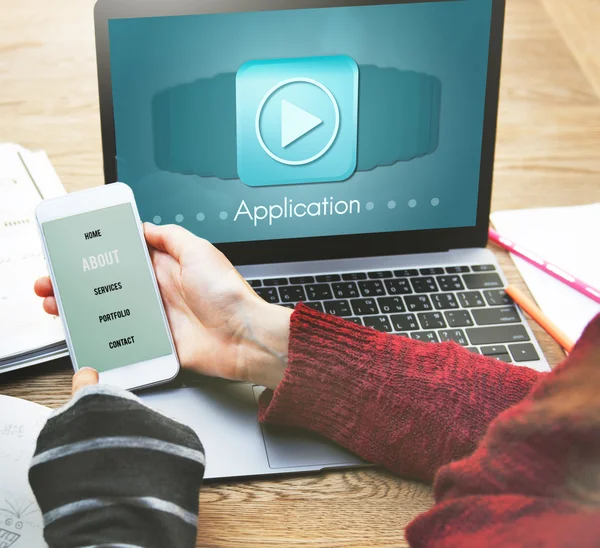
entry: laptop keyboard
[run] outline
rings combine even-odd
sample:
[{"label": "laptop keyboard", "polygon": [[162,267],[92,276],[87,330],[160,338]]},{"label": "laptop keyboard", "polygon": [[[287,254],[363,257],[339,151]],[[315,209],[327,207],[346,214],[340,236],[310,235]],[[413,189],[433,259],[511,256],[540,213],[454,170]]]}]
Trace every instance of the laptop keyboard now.
[{"label": "laptop keyboard", "polygon": [[453,341],[473,352],[478,353],[509,363],[537,362],[541,359],[511,299],[504,291],[504,285],[493,264],[465,266],[323,274],[312,276],[257,279],[248,280],[259,296],[267,302],[293,308],[300,302],[320,311],[381,331],[433,343]]}]

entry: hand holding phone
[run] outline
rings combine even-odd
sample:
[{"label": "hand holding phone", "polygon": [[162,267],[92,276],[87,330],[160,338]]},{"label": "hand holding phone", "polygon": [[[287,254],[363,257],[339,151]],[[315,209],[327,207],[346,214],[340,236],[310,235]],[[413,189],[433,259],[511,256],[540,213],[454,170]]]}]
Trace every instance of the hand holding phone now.
[{"label": "hand holding phone", "polygon": [[[251,382],[273,388],[281,381],[286,365],[291,310],[268,304],[257,296],[226,257],[207,241],[197,237],[181,227],[172,225],[160,226],[145,224],[144,228],[147,243],[180,361],[182,366],[201,374]],[[49,314],[59,314],[53,283],[47,278],[40,278],[34,287],[38,296],[45,298],[44,307]]]},{"label": "hand holding phone", "polygon": [[37,208],[36,215],[73,365],[76,371],[88,366],[98,371],[101,382],[127,389],[140,388],[172,380],[179,371],[178,359],[146,245],[133,193],[127,185],[118,183],[42,202]]}]

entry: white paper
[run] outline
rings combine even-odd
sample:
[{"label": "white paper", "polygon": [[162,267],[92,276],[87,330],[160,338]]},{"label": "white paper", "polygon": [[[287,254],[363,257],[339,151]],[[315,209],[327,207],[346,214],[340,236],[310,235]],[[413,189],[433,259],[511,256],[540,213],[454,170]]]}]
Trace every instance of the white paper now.
[{"label": "white paper", "polygon": [[28,482],[28,473],[30,462],[34,452],[37,438],[51,411],[47,408],[27,401],[0,395],[0,548],[46,548],[47,546],[43,538],[43,521],[41,512]]},{"label": "white paper", "polygon": [[61,196],[67,194],[45,151],[30,151],[21,147],[17,147],[17,151],[28,171],[40,195],[45,199]]},{"label": "white paper", "polygon": [[0,149],[0,357],[17,355],[63,341],[65,337],[61,322],[45,313],[42,308],[42,300],[33,293],[33,284],[38,277],[48,275],[34,214],[36,206],[45,198],[52,198],[66,193],[44,152],[30,152],[17,145],[1,144]]},{"label": "white paper", "polygon": [[[536,254],[596,288],[600,288],[600,247],[598,240],[600,233],[600,203],[589,205],[559,208],[551,208],[498,212],[491,216],[494,225],[498,232]],[[513,260],[541,310],[574,341],[578,340],[586,326],[600,311],[600,305],[552,277],[520,258],[513,256]]]}]

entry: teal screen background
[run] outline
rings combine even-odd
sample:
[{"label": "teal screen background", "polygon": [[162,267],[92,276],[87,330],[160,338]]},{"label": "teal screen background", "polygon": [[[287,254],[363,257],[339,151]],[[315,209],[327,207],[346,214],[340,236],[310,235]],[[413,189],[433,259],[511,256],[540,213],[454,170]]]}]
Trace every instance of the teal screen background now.
[{"label": "teal screen background", "polygon": [[[475,226],[476,220],[492,4],[492,0],[459,0],[420,3],[110,20],[109,29],[118,177],[133,189],[142,219],[160,224],[176,223],[215,243]],[[359,66],[358,169],[345,181],[249,187],[237,177],[235,74],[242,65],[250,61],[349,55]],[[289,216],[296,204],[303,215]]]},{"label": "teal screen background", "polygon": [[[172,354],[171,344],[138,229],[131,205],[127,203],[44,223],[42,227],[52,268],[59,291],[65,317],[78,367],[90,367],[102,372]],[[112,342],[133,337],[132,344],[109,347]],[[101,237],[86,239],[84,234],[100,230]],[[98,255],[105,256],[103,267],[98,266]],[[90,263],[90,257],[96,257],[96,268]],[[111,264],[106,264],[106,253],[110,258]],[[90,269],[84,269],[84,258]],[[104,318],[109,314],[113,319]],[[120,312],[120,317],[112,316]]]}]

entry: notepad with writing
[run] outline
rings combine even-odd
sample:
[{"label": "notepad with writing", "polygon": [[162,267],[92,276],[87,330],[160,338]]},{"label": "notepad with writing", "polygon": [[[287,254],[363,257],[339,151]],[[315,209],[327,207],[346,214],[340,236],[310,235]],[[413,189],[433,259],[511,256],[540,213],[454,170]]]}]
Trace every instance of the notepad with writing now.
[{"label": "notepad with writing", "polygon": [[27,401],[0,395],[0,548],[47,548],[43,535],[43,518],[39,507],[28,481],[28,473],[31,460],[34,453],[38,435],[51,413],[50,409]]},{"label": "notepad with writing", "polygon": [[[523,247],[563,269],[594,287],[600,287],[600,203],[587,205],[568,207],[505,211],[492,214],[491,219],[496,229],[503,235],[513,240]],[[600,305],[538,269],[524,260],[513,256],[513,260],[537,303],[544,313],[573,340],[578,340],[586,326],[600,311]]]}]

